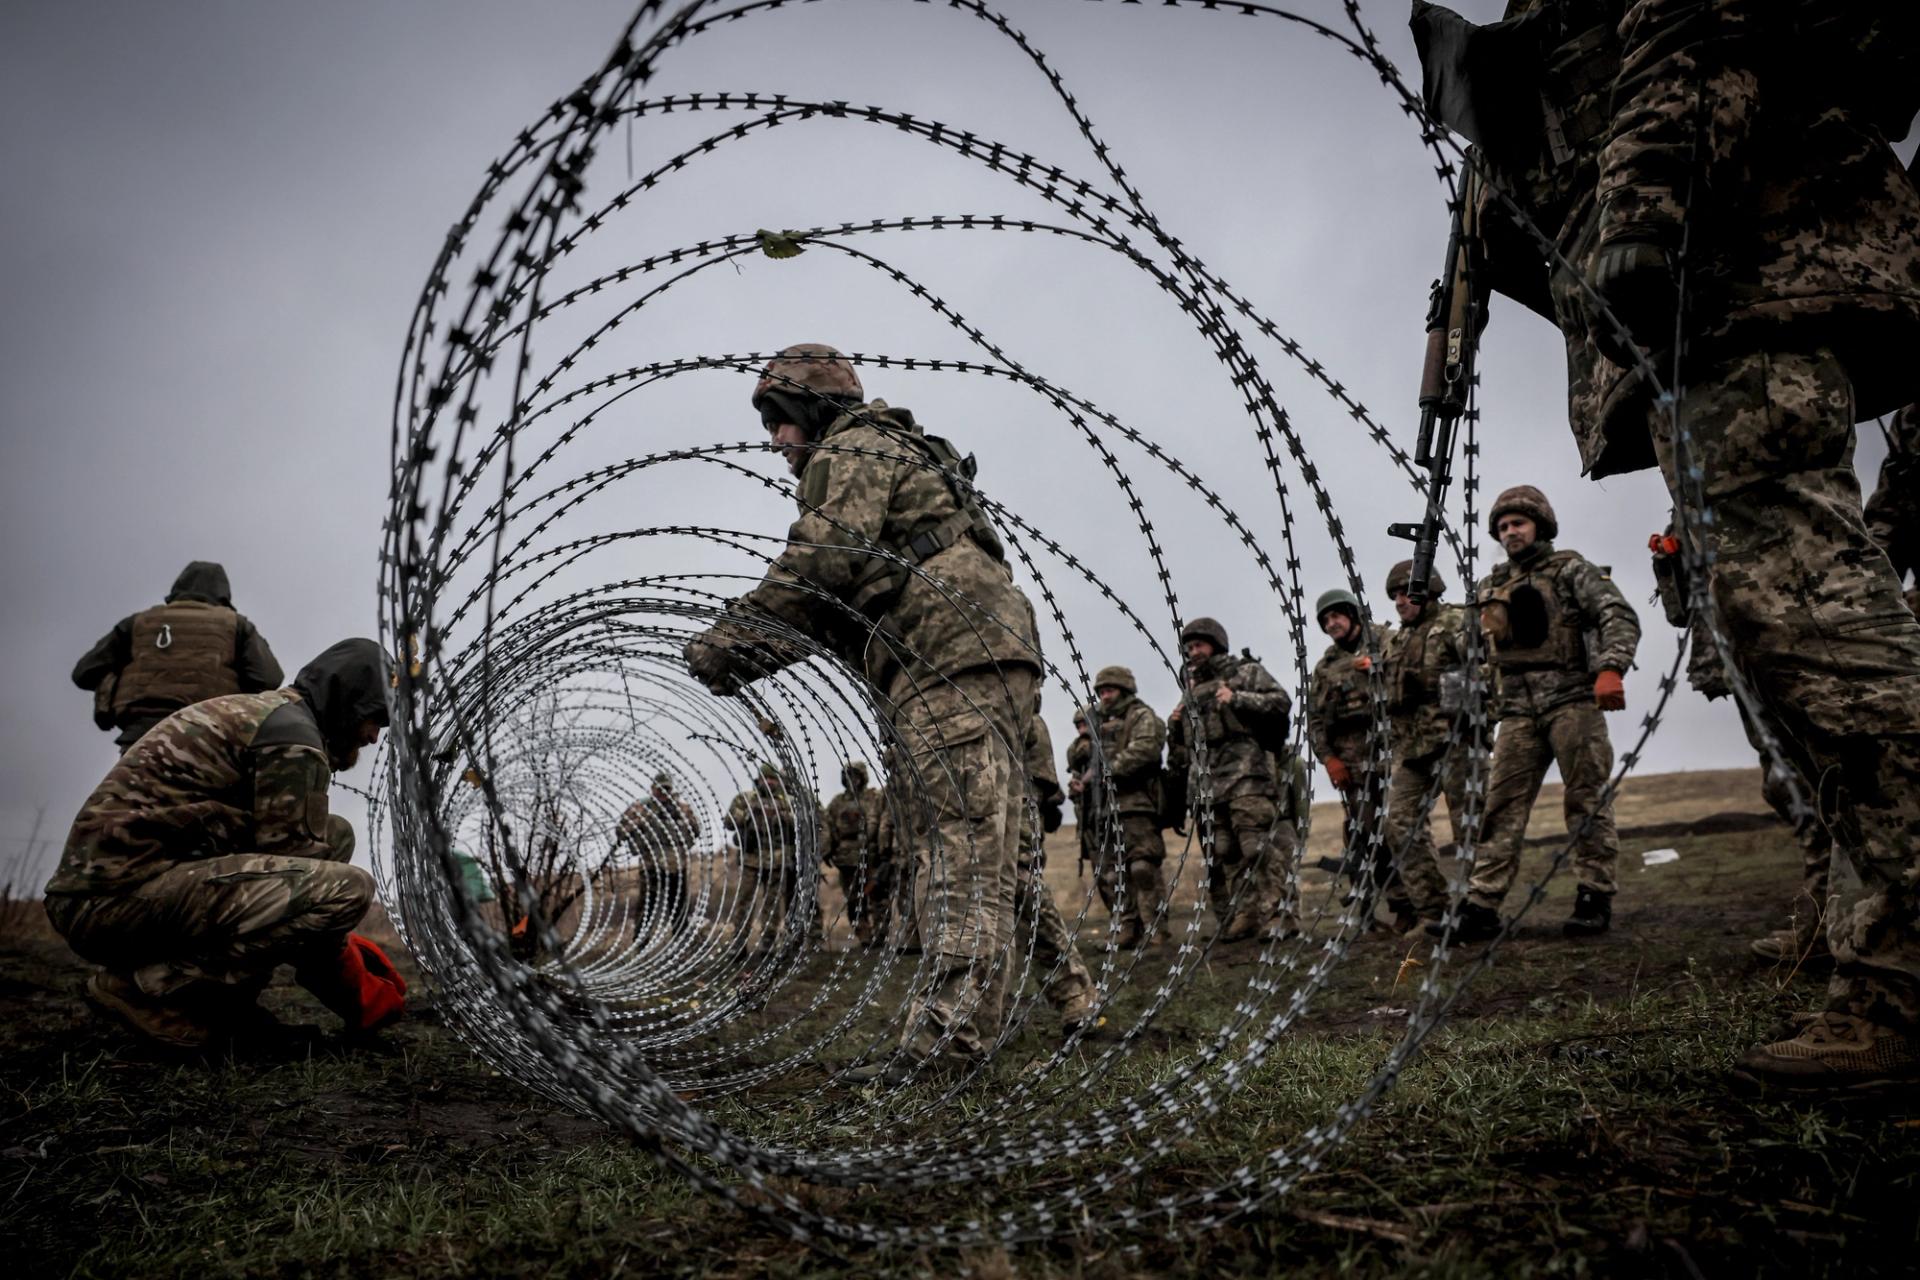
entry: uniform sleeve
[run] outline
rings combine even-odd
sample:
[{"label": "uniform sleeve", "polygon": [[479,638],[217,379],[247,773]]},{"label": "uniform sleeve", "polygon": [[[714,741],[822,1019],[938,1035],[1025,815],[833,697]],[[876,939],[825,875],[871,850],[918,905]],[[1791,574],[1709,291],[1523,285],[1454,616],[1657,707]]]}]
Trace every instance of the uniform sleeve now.
[{"label": "uniform sleeve", "polygon": [[330,769],[324,752],[307,745],[275,745],[261,747],[253,751],[255,847],[261,853],[288,856],[323,857],[329,852],[326,842]]},{"label": "uniform sleeve", "polygon": [[1129,781],[1150,778],[1159,771],[1166,738],[1165,726],[1158,715],[1146,704],[1136,702],[1137,709],[1127,717],[1124,734],[1107,762],[1108,771],[1115,779]]},{"label": "uniform sleeve", "polygon": [[1325,759],[1333,754],[1330,731],[1326,710],[1328,680],[1325,670],[1325,658],[1317,666],[1310,680],[1307,701],[1309,746],[1316,759]]},{"label": "uniform sleeve", "polygon": [[1279,720],[1283,727],[1290,717],[1292,700],[1260,662],[1242,662],[1229,676],[1228,682],[1234,689],[1233,709],[1240,715]]},{"label": "uniform sleeve", "polygon": [[131,657],[131,640],[132,620],[131,616],[123,619],[79,660],[72,672],[72,680],[79,688],[90,691],[98,688],[103,681],[127,665]]},{"label": "uniform sleeve", "polygon": [[284,680],[284,672],[264,638],[249,620],[243,616],[239,618],[237,654],[237,670],[241,692],[257,692],[279,688]]},{"label": "uniform sleeve", "polygon": [[1024,768],[1041,802],[1059,798],[1063,792],[1054,763],[1051,736],[1044,722],[1036,715],[1030,720],[1026,746]]},{"label": "uniform sleeve", "polygon": [[1598,669],[1624,673],[1632,666],[1641,632],[1637,613],[1614,582],[1595,565],[1579,559],[1570,566],[1569,581],[1576,602],[1586,618],[1599,632],[1599,646],[1592,656],[1592,664]]}]

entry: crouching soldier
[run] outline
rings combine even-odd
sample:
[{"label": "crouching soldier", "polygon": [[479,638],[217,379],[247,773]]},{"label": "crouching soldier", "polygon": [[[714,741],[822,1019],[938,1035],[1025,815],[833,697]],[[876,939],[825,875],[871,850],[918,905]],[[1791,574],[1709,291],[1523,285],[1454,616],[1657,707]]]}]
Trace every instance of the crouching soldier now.
[{"label": "crouching soldier", "polygon": [[280,963],[292,964],[297,980],[356,1031],[370,1030],[400,1014],[405,985],[375,945],[351,933],[371,905],[375,886],[367,872],[347,864],[354,846],[353,829],[327,809],[332,770],[350,768],[387,722],[388,662],[376,642],[357,638],[336,644],[307,665],[288,689],[218,697],[190,705],[163,719],[127,751],[81,808],[46,896],[49,919],[77,954],[102,967],[86,984],[89,1001],[150,1041],[189,1051],[284,1030],[255,1001]]}]

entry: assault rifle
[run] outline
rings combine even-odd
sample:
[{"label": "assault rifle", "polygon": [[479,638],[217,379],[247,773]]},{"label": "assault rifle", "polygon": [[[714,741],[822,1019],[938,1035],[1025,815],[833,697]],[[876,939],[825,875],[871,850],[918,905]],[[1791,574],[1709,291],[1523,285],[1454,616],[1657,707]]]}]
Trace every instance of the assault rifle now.
[{"label": "assault rifle", "polygon": [[1425,603],[1445,516],[1445,501],[1450,484],[1457,423],[1466,410],[1473,381],[1478,332],[1485,318],[1485,289],[1475,285],[1472,259],[1478,235],[1472,212],[1478,193],[1478,180],[1469,169],[1452,215],[1443,275],[1431,285],[1425,355],[1419,398],[1421,416],[1413,462],[1428,472],[1426,510],[1420,522],[1390,524],[1389,536],[1413,541],[1414,549],[1407,591],[1412,602]]}]

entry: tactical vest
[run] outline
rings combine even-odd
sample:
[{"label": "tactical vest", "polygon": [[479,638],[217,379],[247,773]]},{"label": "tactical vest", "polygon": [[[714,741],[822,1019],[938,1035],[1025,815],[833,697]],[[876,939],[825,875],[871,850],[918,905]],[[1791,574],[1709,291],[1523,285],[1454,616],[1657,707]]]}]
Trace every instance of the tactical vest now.
[{"label": "tactical vest", "polygon": [[[954,504],[952,510],[912,512],[913,522],[900,534],[879,538],[874,549],[885,554],[866,556],[853,584],[848,603],[865,617],[877,621],[891,611],[915,568],[967,537],[997,562],[1005,564],[1005,550],[997,531],[982,509],[972,482],[978,470],[973,455],[962,455],[946,438],[925,433],[903,412],[881,408],[869,413],[874,419],[885,418],[890,429],[882,429],[889,440],[912,448],[942,476]],[[802,480],[802,510],[817,510],[825,496],[828,468],[809,466]]]},{"label": "tactical vest", "polygon": [[1482,629],[1488,640],[1490,661],[1497,669],[1511,671],[1551,670],[1586,671],[1588,664],[1588,650],[1580,613],[1560,588],[1560,562],[1556,556],[1532,571],[1505,581],[1483,593],[1480,599]]},{"label": "tactical vest", "polygon": [[1351,721],[1369,720],[1371,716],[1370,697],[1366,675],[1352,670],[1352,663],[1367,652],[1362,644],[1349,651],[1337,644],[1332,647],[1337,656],[1323,659],[1318,679],[1324,682],[1326,692],[1318,697],[1318,711],[1326,718],[1329,727]]},{"label": "tactical vest", "polygon": [[[1241,667],[1258,660],[1245,650],[1241,656],[1221,655],[1209,660],[1215,666],[1206,680],[1192,686],[1190,696],[1198,705],[1198,718],[1206,744],[1214,746],[1237,739],[1252,740],[1268,753],[1285,749],[1286,736],[1283,728],[1277,735],[1263,731],[1269,727],[1263,725],[1259,731],[1239,715],[1231,704],[1222,707],[1215,699],[1219,686]],[[1189,706],[1189,715],[1196,709]]]},{"label": "tactical vest", "polygon": [[1390,715],[1406,715],[1416,711],[1430,699],[1432,691],[1427,688],[1424,669],[1429,633],[1439,620],[1430,616],[1405,632],[1405,638],[1394,658],[1387,686],[1387,709]]},{"label": "tactical vest", "polygon": [[114,716],[123,717],[135,712],[169,711],[214,697],[241,692],[236,664],[239,617],[232,609],[203,602],[183,600],[145,610],[132,618],[131,658],[119,674],[113,695]]}]

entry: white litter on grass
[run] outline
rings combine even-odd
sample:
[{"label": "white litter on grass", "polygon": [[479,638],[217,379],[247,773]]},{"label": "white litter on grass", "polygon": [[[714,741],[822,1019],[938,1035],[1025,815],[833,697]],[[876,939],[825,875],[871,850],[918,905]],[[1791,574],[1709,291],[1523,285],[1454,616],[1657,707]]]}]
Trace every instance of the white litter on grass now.
[{"label": "white litter on grass", "polygon": [[1672,848],[1663,848],[1645,851],[1643,855],[1643,869],[1677,862],[1680,858],[1678,851]]}]

